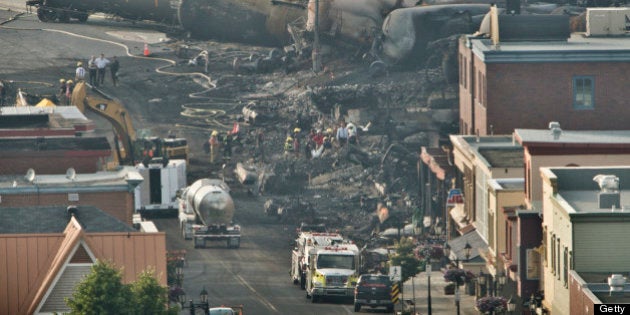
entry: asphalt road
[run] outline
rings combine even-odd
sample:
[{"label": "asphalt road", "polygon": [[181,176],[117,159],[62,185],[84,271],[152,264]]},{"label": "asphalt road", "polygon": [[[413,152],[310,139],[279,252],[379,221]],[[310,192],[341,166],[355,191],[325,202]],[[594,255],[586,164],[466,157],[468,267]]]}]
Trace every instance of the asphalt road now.
[{"label": "asphalt road", "polygon": [[[179,113],[178,104],[162,103],[159,108],[151,107],[150,102],[161,87],[168,88],[174,79],[166,75],[157,74],[154,70],[165,61],[131,57],[142,54],[142,41],[153,40],[159,43],[161,34],[153,29],[144,29],[141,25],[102,19],[90,19],[87,24],[40,23],[34,15],[20,15],[17,20],[3,24],[0,34],[0,79],[7,80],[34,93],[54,93],[57,81],[61,78],[73,78],[76,61],[101,52],[108,56],[116,55],[129,57],[122,60],[122,86],[116,89],[106,85],[104,89],[125,98],[129,111],[134,115],[135,124],[142,126],[172,125],[178,118],[172,113]],[[198,294],[204,286],[208,291],[211,305],[244,305],[245,314],[344,314],[353,313],[351,304],[347,301],[330,301],[314,304],[305,298],[305,293],[292,283],[289,278],[291,242],[295,227],[282,224],[271,218],[265,217],[262,210],[263,198],[249,196],[239,187],[234,187],[236,192],[234,196],[237,207],[236,220],[242,225],[243,237],[240,249],[226,249],[223,243],[207,249],[194,249],[190,241],[185,242],[180,236],[176,219],[157,219],[158,228],[167,232],[167,245],[169,249],[185,249],[189,252],[185,269],[184,288],[190,298],[198,299]],[[185,95],[199,88],[199,80],[179,77],[178,93]],[[8,4],[18,8],[23,6],[21,1],[0,1],[0,9]],[[131,82],[140,82],[151,81],[153,90],[143,90],[144,86],[134,86]],[[108,132],[112,128],[102,121],[98,125],[101,132]],[[0,15],[4,19],[14,14],[3,11]]]}]

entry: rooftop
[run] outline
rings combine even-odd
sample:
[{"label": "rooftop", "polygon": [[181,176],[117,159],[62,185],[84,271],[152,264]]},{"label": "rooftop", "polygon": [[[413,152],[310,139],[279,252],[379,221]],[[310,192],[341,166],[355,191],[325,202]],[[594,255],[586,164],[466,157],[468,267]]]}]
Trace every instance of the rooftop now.
[{"label": "rooftop", "polygon": [[620,274],[627,278],[629,276],[626,271],[621,272],[609,272],[605,273],[601,272],[580,272],[579,275],[587,284],[588,289],[603,303],[626,303],[630,302],[630,283],[626,283],[623,292],[614,292],[611,294],[609,285],[608,284],[608,278],[613,274]]},{"label": "rooftop", "polygon": [[0,194],[21,194],[39,191],[40,192],[45,192],[49,190],[62,191],[71,191],[74,193],[93,190],[97,186],[99,191],[103,191],[107,189],[117,190],[128,189],[130,185],[134,186],[142,182],[143,178],[133,166],[124,166],[115,171],[102,171],[94,173],[75,173],[72,177],[68,174],[54,175],[49,175],[45,174],[39,175],[35,174],[33,180],[29,181],[24,174],[18,175],[10,175],[0,176]]},{"label": "rooftop", "polygon": [[[54,233],[62,233],[66,228],[71,217],[67,209],[67,205],[54,205],[52,206],[11,208],[0,208],[0,234],[31,234]],[[136,232],[133,228],[103,211],[92,206],[77,206],[74,216],[86,232]]]},{"label": "rooftop", "polygon": [[519,191],[523,191],[524,189],[525,182],[524,178],[504,178],[500,179],[493,179],[491,180],[494,185],[493,186],[495,190],[502,190]]},{"label": "rooftop", "polygon": [[541,62],[622,62],[630,61],[630,36],[598,37],[590,37],[583,33],[572,33],[567,40],[549,41],[502,41],[498,47],[494,46],[489,38],[468,37],[469,44],[476,55],[486,63],[518,63]]},{"label": "rooftop", "polygon": [[530,145],[534,144],[552,146],[558,146],[558,144],[573,144],[592,147],[594,144],[601,147],[614,145],[616,147],[621,145],[626,146],[630,146],[630,130],[618,130],[594,131],[582,130],[578,131],[566,130],[561,130],[559,136],[555,137],[551,130],[547,129],[515,129],[514,136],[517,141],[523,145]]},{"label": "rooftop", "polygon": [[38,128],[47,127],[52,129],[57,128],[69,128],[74,129],[79,125],[93,125],[93,122],[89,119],[75,106],[57,106],[47,107],[25,106],[7,106],[0,108],[0,122],[2,122],[3,129],[8,128]]},{"label": "rooftop", "polygon": [[[630,216],[630,174],[630,167],[620,166],[618,167],[572,167],[542,168],[543,176],[552,179],[555,177],[557,184],[557,199],[565,201],[571,209],[567,208],[570,214],[606,214],[610,216]],[[599,208],[599,200],[600,188],[597,182],[594,181],[594,177],[601,174],[610,175],[614,175],[619,178],[620,188],[620,204],[622,208],[614,211],[610,208]]]},{"label": "rooftop", "polygon": [[497,136],[474,136],[450,135],[451,141],[455,147],[459,147],[462,151],[466,151],[471,156],[473,155],[485,161],[486,165],[491,168],[523,168],[523,147],[510,136],[505,135]]}]

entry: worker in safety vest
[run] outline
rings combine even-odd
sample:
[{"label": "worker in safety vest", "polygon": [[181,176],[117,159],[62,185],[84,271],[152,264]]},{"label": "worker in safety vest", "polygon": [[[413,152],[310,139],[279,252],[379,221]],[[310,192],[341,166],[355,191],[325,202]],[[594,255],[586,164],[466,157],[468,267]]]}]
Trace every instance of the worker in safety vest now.
[{"label": "worker in safety vest", "polygon": [[284,151],[286,157],[287,156],[292,152],[294,148],[293,145],[294,139],[290,136],[291,135],[287,136],[284,147]]}]

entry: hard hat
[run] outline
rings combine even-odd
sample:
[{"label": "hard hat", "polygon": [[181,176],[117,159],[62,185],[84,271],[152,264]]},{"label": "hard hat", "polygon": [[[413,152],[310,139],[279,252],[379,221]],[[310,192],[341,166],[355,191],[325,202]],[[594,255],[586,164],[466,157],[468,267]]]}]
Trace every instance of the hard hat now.
[{"label": "hard hat", "polygon": [[290,136],[288,136],[286,140],[288,143],[288,141],[292,141],[294,139]]},{"label": "hard hat", "polygon": [[326,129],[326,133],[332,134],[331,133],[333,132],[332,128],[328,128]]},{"label": "hard hat", "polygon": [[301,130],[300,128],[295,128],[294,131],[294,133],[298,133],[302,131]]},{"label": "hard hat", "polygon": [[63,78],[58,81],[61,83],[65,83],[65,78],[64,80]]},{"label": "hard hat", "polygon": [[213,130],[211,134],[213,136],[214,136],[218,135],[218,131],[214,130]]},{"label": "hard hat", "polygon": [[83,63],[79,61],[77,64],[78,67],[83,65]]},{"label": "hard hat", "polygon": [[71,80],[67,80],[67,81],[68,84],[72,84],[74,82]]}]

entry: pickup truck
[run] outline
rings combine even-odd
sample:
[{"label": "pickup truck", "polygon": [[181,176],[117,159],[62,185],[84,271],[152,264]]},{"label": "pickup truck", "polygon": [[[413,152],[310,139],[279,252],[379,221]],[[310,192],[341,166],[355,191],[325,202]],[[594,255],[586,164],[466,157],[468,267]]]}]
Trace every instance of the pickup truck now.
[{"label": "pickup truck", "polygon": [[360,276],[355,288],[354,295],[354,311],[359,312],[363,306],[368,306],[372,308],[381,307],[385,307],[388,313],[394,313],[394,305],[391,298],[392,283],[388,275],[372,274],[364,274]]}]

